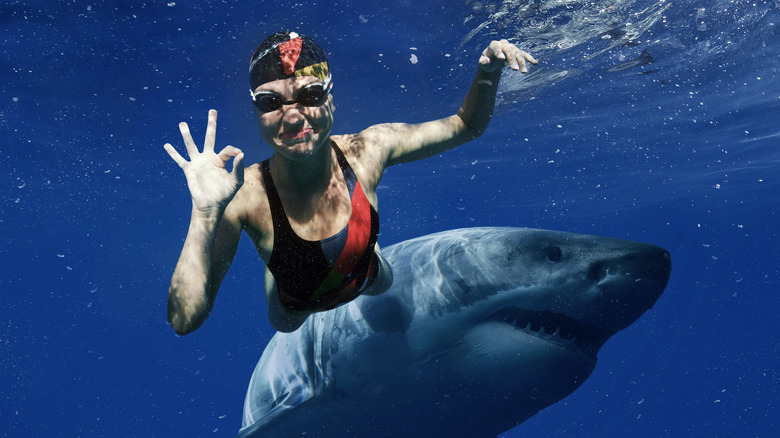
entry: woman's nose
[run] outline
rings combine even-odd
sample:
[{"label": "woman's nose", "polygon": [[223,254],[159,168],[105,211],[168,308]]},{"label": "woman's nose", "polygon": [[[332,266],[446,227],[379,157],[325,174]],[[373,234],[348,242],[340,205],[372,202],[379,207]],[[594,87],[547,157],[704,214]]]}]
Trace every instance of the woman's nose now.
[{"label": "woman's nose", "polygon": [[302,123],[304,120],[304,116],[300,111],[299,104],[295,103],[291,103],[289,104],[284,104],[281,108],[283,115],[283,122],[288,125],[296,125]]}]

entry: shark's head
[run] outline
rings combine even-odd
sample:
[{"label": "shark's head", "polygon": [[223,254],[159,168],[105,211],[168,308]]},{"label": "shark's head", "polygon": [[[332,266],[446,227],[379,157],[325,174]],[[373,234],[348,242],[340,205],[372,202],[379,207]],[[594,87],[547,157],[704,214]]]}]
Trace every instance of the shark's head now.
[{"label": "shark's head", "polygon": [[[424,364],[428,370],[421,372],[445,388],[458,381],[464,395],[473,390],[493,398],[496,403],[486,403],[484,398],[467,409],[485,409],[490,425],[508,428],[525,419],[513,417],[511,411],[529,412],[523,405],[544,407],[561,399],[573,391],[588,377],[595,366],[597,353],[607,339],[633,322],[654,304],[664,290],[670,274],[671,260],[668,251],[652,245],[594,236],[532,229],[482,229],[476,228],[427,236],[425,244],[413,241],[387,249],[396,277],[397,293],[363,300],[360,305],[371,305],[369,323],[380,321],[383,314],[394,320],[376,325],[405,331],[412,362]],[[499,426],[497,418],[512,418],[513,424]],[[500,409],[507,409],[506,415],[494,415]],[[377,309],[395,309],[387,315]],[[398,308],[405,308],[405,315],[400,318]],[[428,382],[430,388],[438,386]]]}]

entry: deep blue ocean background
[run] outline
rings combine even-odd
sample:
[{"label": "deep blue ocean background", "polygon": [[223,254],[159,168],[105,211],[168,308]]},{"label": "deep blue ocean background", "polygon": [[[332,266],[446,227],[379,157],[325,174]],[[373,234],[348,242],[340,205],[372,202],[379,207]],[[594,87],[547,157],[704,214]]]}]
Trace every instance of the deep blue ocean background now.
[{"label": "deep blue ocean background", "polygon": [[479,54],[492,38],[507,37],[542,61],[527,76],[504,74],[497,112],[487,134],[469,145],[428,160],[389,168],[379,191],[382,246],[436,231],[472,226],[524,226],[586,233],[654,243],[673,253],[673,272],[667,290],[652,310],[605,345],[593,375],[572,395],[503,435],[507,437],[780,437],[780,250],[780,28],[780,2],[773,0],[421,1],[321,1],[298,3],[258,1],[1,1],[0,19],[0,437],[231,437],[239,430],[245,390],[254,367],[273,331],[267,323],[260,259],[245,236],[209,321],[194,334],[179,338],[166,323],[166,291],[189,221],[190,202],[183,174],[161,147],[167,141],[183,150],[176,123],[186,120],[200,142],[209,108],[219,109],[217,143],[241,146],[251,163],[272,153],[259,136],[247,91],[247,63],[256,45],[270,33],[287,28],[315,37],[329,52],[337,108],[334,133],[352,133],[379,122],[422,122],[456,112],[473,76]]}]

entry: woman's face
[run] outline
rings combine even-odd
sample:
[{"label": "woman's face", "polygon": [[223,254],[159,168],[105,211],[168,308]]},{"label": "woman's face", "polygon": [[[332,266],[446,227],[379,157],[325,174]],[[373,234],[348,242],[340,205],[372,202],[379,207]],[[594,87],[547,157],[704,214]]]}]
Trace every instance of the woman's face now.
[{"label": "woman's face", "polygon": [[[328,95],[327,101],[323,105],[316,107],[311,107],[298,103],[283,104],[280,108],[266,112],[255,109],[262,137],[278,153],[290,160],[300,160],[309,158],[324,144],[328,144],[328,139],[332,128],[334,107],[332,95]],[[260,85],[253,92],[268,91],[275,93],[285,102],[290,102],[297,98],[301,89],[310,84],[323,82],[319,79],[311,76],[298,77],[278,80]]]}]

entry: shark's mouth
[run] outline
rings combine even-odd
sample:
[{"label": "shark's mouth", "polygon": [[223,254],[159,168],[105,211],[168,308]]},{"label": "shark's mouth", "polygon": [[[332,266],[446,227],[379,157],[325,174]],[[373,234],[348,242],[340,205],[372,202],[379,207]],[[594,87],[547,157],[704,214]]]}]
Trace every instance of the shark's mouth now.
[{"label": "shark's mouth", "polygon": [[506,323],[530,335],[572,351],[579,351],[588,356],[595,357],[598,351],[609,336],[605,330],[593,325],[579,321],[568,316],[547,311],[530,311],[514,307],[509,307],[492,314],[487,320]]}]

